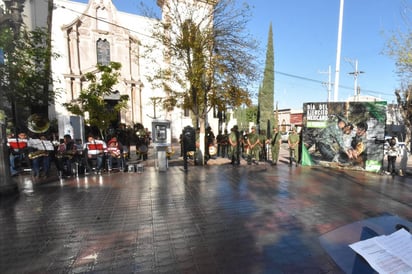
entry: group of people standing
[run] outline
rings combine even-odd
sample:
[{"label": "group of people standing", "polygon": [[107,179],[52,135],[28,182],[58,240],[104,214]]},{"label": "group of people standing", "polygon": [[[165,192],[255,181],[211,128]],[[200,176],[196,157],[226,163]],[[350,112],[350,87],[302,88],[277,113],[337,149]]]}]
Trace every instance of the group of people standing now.
[{"label": "group of people standing", "polygon": [[[264,134],[257,134],[255,125],[251,127],[251,132],[247,134],[243,135],[239,132],[237,124],[235,125],[228,136],[228,155],[233,165],[239,165],[241,156],[245,158],[249,164],[258,164],[259,161],[265,160],[269,161],[270,160],[272,165],[276,165],[279,158],[280,146],[282,142],[281,135],[277,127],[273,127],[273,135],[269,138]],[[290,165],[292,165],[293,160],[298,166],[300,136],[296,133],[296,129],[294,127],[288,138],[288,145],[290,153]],[[271,160],[268,156],[269,148],[271,152]]]},{"label": "group of people standing", "polygon": [[[215,157],[229,158],[232,165],[240,165],[240,159],[244,158],[249,165],[254,164],[258,165],[262,161],[270,161],[272,165],[276,165],[279,158],[280,146],[282,142],[282,135],[277,127],[273,127],[273,134],[267,135],[265,130],[261,130],[259,135],[255,126],[251,126],[250,133],[248,130],[240,131],[237,125],[231,128],[230,133],[225,129],[224,134],[220,130],[216,138],[210,126],[206,127],[205,138],[205,160]],[[288,143],[290,154],[290,165],[294,162],[298,166],[299,158],[299,151],[300,137],[297,133],[295,128],[293,127],[288,139]],[[200,146],[199,139],[199,129],[196,130],[196,151],[188,151],[189,158],[192,153],[196,163],[198,151]],[[181,149],[181,154],[183,151],[183,132],[180,139]]]}]

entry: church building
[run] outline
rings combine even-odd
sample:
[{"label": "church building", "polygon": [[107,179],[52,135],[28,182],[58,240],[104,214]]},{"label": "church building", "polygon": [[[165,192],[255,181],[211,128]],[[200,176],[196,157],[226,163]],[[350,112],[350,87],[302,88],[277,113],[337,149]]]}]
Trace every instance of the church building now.
[{"label": "church building", "polygon": [[111,0],[91,0],[86,4],[64,0],[54,0],[54,6],[52,24],[52,49],[61,56],[52,61],[52,69],[55,81],[54,86],[55,90],[62,91],[63,96],[59,97],[50,113],[54,113],[59,122],[59,135],[70,133],[77,135],[76,129],[82,129],[81,120],[68,112],[62,104],[68,102],[75,102],[83,88],[87,88],[84,76],[87,72],[95,72],[97,63],[106,64],[112,61],[121,63],[121,74],[119,83],[114,86],[113,93],[105,98],[108,105],[115,104],[121,95],[129,95],[128,107],[119,114],[119,122],[131,127],[138,122],[150,130],[153,119],[157,119],[173,121],[171,131],[174,138],[178,137],[184,127],[192,122],[181,109],[175,109],[169,113],[162,109],[159,98],[166,96],[162,90],[154,88],[148,80],[149,77],[155,74],[159,66],[151,60],[163,60],[162,47],[152,47],[151,56],[146,56],[143,48],[156,42],[152,37],[153,26],[157,23],[156,19],[118,11]]}]

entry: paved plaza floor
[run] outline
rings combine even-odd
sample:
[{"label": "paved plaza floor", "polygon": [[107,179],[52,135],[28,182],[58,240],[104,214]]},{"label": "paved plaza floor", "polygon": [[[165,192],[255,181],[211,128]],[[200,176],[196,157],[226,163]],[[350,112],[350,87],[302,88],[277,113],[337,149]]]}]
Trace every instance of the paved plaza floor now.
[{"label": "paved plaza floor", "polygon": [[368,218],[390,214],[412,221],[412,177],[386,176],[356,171],[338,170],[319,167],[290,167],[283,157],[276,167],[266,164],[233,166],[226,162],[204,166],[189,165],[187,172],[181,165],[170,165],[166,172],[160,172],[152,166],[146,166],[143,172],[118,172],[50,180],[44,183],[33,182],[29,176],[19,176],[20,195],[0,197],[0,273],[224,273],[344,273],[321,245],[319,239],[322,235],[345,225]]}]

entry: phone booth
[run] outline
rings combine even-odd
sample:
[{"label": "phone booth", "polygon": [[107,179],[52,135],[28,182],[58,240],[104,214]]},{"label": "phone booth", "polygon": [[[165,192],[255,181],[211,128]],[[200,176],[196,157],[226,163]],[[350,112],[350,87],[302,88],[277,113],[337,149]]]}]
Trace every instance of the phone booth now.
[{"label": "phone booth", "polygon": [[168,148],[171,144],[170,121],[166,120],[153,120],[152,123],[152,138],[155,154],[154,153],[155,161],[155,166],[158,171],[167,171],[168,166],[167,151]]}]

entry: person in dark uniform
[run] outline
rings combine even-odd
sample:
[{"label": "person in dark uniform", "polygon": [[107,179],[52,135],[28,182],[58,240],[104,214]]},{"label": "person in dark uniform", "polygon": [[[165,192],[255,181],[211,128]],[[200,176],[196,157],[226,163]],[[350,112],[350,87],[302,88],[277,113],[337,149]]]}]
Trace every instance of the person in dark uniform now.
[{"label": "person in dark uniform", "polygon": [[253,126],[251,128],[251,132],[249,135],[248,133],[248,137],[247,141],[249,149],[248,158],[248,164],[254,163],[257,164],[260,159],[260,152],[261,148],[260,139],[259,135],[256,132],[256,128],[257,127]]},{"label": "person in dark uniform", "polygon": [[240,143],[241,153],[242,157],[247,159],[247,157],[249,149],[247,140],[249,133],[247,128],[246,130],[244,130],[240,131],[241,140]]},{"label": "person in dark uniform", "polygon": [[63,138],[63,142],[58,146],[56,157],[57,157],[57,166],[59,174],[59,177],[67,176],[68,177],[72,176],[72,165],[75,161],[76,160],[77,148],[74,141],[69,134],[65,134]]},{"label": "person in dark uniform", "polygon": [[228,157],[228,145],[229,147],[228,139],[229,135],[227,129],[225,129],[224,132],[223,137],[221,143],[221,157],[225,157],[224,158]]},{"label": "person in dark uniform", "polygon": [[222,151],[222,144],[224,136],[225,135],[223,135],[221,130],[220,129],[216,137],[217,151],[217,156],[220,157],[224,157]]},{"label": "person in dark uniform", "polygon": [[205,139],[206,143],[205,154],[208,160],[209,158],[210,160],[211,156],[216,156],[210,154],[211,150],[210,147],[213,146],[214,146],[215,140],[215,136],[210,126],[209,125],[206,129]]},{"label": "person in dark uniform", "polygon": [[300,136],[297,134],[296,129],[297,128],[293,127],[291,133],[288,138],[288,142],[290,155],[290,160],[289,165],[292,166],[292,162],[295,161],[296,165],[297,166],[298,166],[299,156],[299,150]]},{"label": "person in dark uniform", "polygon": [[272,159],[272,165],[276,165],[279,158],[280,146],[282,141],[281,136],[281,135],[279,132],[278,128],[274,127],[273,130],[273,134],[272,138],[267,142],[270,142],[271,147]]},{"label": "person in dark uniform", "polygon": [[231,130],[231,132],[228,137],[229,149],[229,155],[231,159],[231,164],[234,165],[239,165],[240,163],[240,134],[238,130],[238,126],[236,124]]},{"label": "person in dark uniform", "polygon": [[129,159],[130,153],[130,139],[128,135],[127,129],[125,124],[121,123],[118,128],[117,131],[117,138],[120,144],[122,144],[123,148],[122,149],[123,153],[123,157],[126,159]]},{"label": "person in dark uniform", "polygon": [[259,138],[260,140],[260,153],[259,157],[260,161],[264,161],[268,160],[267,157],[267,153],[268,153],[266,145],[267,136],[266,135],[266,130],[260,130]]}]

